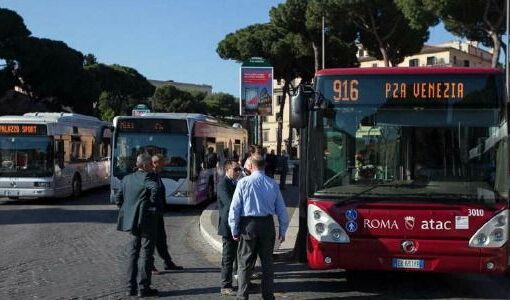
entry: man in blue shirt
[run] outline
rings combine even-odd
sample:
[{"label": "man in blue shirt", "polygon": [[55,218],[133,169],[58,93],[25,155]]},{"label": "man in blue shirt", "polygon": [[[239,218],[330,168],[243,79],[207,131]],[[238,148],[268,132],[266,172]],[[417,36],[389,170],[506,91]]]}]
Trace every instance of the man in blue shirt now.
[{"label": "man in blue shirt", "polygon": [[254,154],[250,157],[253,171],[251,175],[243,178],[237,184],[230,208],[228,219],[234,241],[239,239],[238,256],[238,290],[237,299],[248,299],[248,280],[257,255],[260,257],[262,268],[262,282],[261,286],[263,299],[274,299],[274,277],[272,255],[275,242],[275,233],[273,215],[277,214],[279,225],[279,241],[283,243],[288,225],[288,218],[285,204],[277,183],[263,173],[265,162],[260,154]]}]

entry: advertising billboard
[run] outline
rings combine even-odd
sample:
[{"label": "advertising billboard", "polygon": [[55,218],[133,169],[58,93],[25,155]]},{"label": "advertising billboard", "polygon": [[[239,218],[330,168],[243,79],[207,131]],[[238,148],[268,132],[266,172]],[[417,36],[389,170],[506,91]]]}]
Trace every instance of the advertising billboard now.
[{"label": "advertising billboard", "polygon": [[240,94],[240,115],[249,116],[254,116],[259,115],[264,116],[273,115],[272,107],[273,85],[273,68],[265,60],[258,58],[253,58],[243,64],[240,73],[240,81],[241,85]]}]

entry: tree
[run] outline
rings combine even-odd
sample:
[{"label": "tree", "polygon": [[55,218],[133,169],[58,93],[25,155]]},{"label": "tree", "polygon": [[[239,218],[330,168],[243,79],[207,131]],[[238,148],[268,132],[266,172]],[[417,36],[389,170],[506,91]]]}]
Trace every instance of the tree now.
[{"label": "tree", "polygon": [[501,47],[506,48],[506,46],[502,40],[502,36],[505,32],[506,6],[506,1],[502,0],[473,0],[468,2],[460,0],[445,0],[441,1],[427,0],[399,0],[400,5],[408,18],[414,22],[419,22],[419,17],[434,15],[442,20],[445,26],[446,30],[454,34],[472,41],[478,41],[484,46],[493,48],[492,67],[497,67]]},{"label": "tree", "polygon": [[[273,53],[277,60],[281,60],[285,63],[275,68],[275,78],[284,80],[282,104],[278,113],[277,150],[278,155],[281,151],[283,114],[286,97],[290,99],[293,88],[290,84],[294,78],[301,78],[301,82],[305,83],[310,82],[316,70],[326,67],[319,64],[320,49],[322,42],[322,20],[324,16],[326,26],[325,31],[325,46],[327,54],[325,58],[325,64],[329,67],[348,67],[359,66],[355,55],[357,51],[354,41],[357,36],[353,26],[346,22],[342,11],[335,8],[330,0],[309,0],[305,1],[295,0],[290,0],[271,9],[270,14],[271,22],[284,37],[274,46]],[[291,127],[289,129],[289,148],[292,143]]]},{"label": "tree", "polygon": [[84,112],[90,112],[92,108],[92,103],[89,99],[83,98],[83,94],[78,93],[79,86],[83,80],[83,56],[80,52],[68,47],[64,42],[45,39],[41,39],[33,37],[27,37],[13,40],[3,49],[4,57],[1,57],[7,60],[9,69],[16,79],[15,85],[19,86],[31,97],[37,101],[47,101],[61,105],[56,105],[57,109],[61,109],[65,106],[72,110],[76,108],[84,109]]},{"label": "tree", "polygon": [[404,60],[405,57],[419,52],[422,48],[429,35],[428,27],[424,26],[415,26],[419,23],[415,22],[412,26],[410,21],[404,15],[394,1],[380,0],[360,0],[354,1],[332,0],[337,8],[343,11],[346,17],[357,27],[359,34],[359,41],[370,55],[383,60],[386,67],[391,65],[395,66]]},{"label": "tree", "polygon": [[270,18],[273,25],[287,33],[291,33],[297,35],[301,41],[294,44],[300,53],[313,57],[314,72],[324,67],[319,62],[322,39],[322,19],[325,18],[325,39],[327,54],[325,64],[329,67],[345,67],[358,65],[355,56],[356,51],[354,43],[356,36],[355,27],[350,24],[344,16],[345,12],[341,9],[331,0],[288,0],[288,1],[275,7],[270,10]]},{"label": "tree", "polygon": [[153,95],[155,88],[149,83],[145,77],[140,74],[134,69],[128,67],[117,65],[94,64],[85,66],[85,71],[89,77],[88,82],[93,82],[90,86],[92,97],[97,104],[98,115],[102,116],[109,121],[114,115],[129,115],[134,106],[141,103],[148,104],[148,98]]},{"label": "tree", "polygon": [[84,66],[90,66],[98,63],[97,60],[96,56],[93,54],[89,53],[84,56]]},{"label": "tree", "polygon": [[207,109],[207,113],[218,117],[223,118],[236,115],[239,113],[239,103],[233,95],[225,93],[213,93],[205,97],[203,101],[206,105]]},{"label": "tree", "polygon": [[[147,103],[147,98],[154,94],[154,87],[140,74],[132,68],[116,65],[107,66],[102,64],[98,64],[96,57],[92,54],[83,55],[82,53],[67,46],[64,42],[32,37],[23,20],[16,12],[5,9],[0,9],[0,58],[7,61],[6,67],[0,71],[0,94],[16,85],[21,86],[31,98],[56,110],[65,109],[88,114],[93,113],[95,103],[100,115],[104,115],[111,119],[111,114],[127,114],[136,103]],[[13,80],[7,79],[13,74]]]},{"label": "tree", "polygon": [[9,51],[11,44],[19,39],[30,37],[31,33],[27,28],[21,16],[20,16],[14,11],[6,9],[0,8],[0,58],[6,58],[13,55]]},{"label": "tree", "polygon": [[[294,79],[301,78],[303,82],[309,82],[313,77],[315,69],[314,64],[314,53],[312,43],[299,33],[290,31],[283,27],[279,27],[271,23],[252,25],[229,34],[218,44],[217,52],[222,59],[231,59],[241,62],[257,55],[268,60],[274,68],[274,79],[283,80],[283,99],[293,91],[291,84]],[[331,37],[328,41],[328,46],[336,50],[328,56],[328,63],[336,67],[357,66],[357,60],[355,56],[356,50],[354,44],[349,45],[338,39]],[[281,152],[282,136],[282,118],[279,118],[277,136],[277,153]],[[279,115],[283,116],[285,102],[281,102]],[[284,14],[279,12],[278,17],[285,20]],[[278,6],[283,10],[288,8]],[[293,12],[286,11],[287,15]]]},{"label": "tree", "polygon": [[186,91],[180,90],[175,87],[171,85],[165,85],[157,88],[152,98],[152,106],[154,110],[164,112],[186,112],[190,113],[197,112],[196,108],[197,108],[196,98],[194,98],[192,94]]},{"label": "tree", "polygon": [[7,9],[0,9],[0,58],[6,60],[7,64],[5,71],[14,75],[14,80],[8,82],[10,90],[16,85],[24,89],[28,95],[40,101],[44,101],[66,105],[70,107],[87,107],[83,102],[84,100],[75,91],[81,79],[82,74],[83,54],[69,47],[63,42],[33,37],[25,25],[22,18],[15,12]]}]

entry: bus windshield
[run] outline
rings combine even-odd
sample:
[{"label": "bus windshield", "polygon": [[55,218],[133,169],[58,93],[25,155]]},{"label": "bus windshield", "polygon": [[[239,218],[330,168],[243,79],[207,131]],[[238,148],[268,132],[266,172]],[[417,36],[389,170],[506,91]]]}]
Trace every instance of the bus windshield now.
[{"label": "bus windshield", "polygon": [[187,177],[188,153],[188,147],[189,141],[187,134],[174,134],[155,132],[145,132],[141,133],[133,132],[120,132],[116,138],[115,148],[114,150],[115,154],[113,162],[113,175],[121,179],[126,175],[134,171],[137,154],[146,153],[150,155],[161,154],[164,156],[166,163],[160,175],[164,178],[170,178],[175,180]]},{"label": "bus windshield", "polygon": [[48,177],[53,175],[53,143],[50,137],[44,136],[35,137],[31,136],[0,136],[0,176],[5,177]]},{"label": "bus windshield", "polygon": [[384,76],[371,74],[362,75],[340,75],[319,77],[317,85],[329,103],[326,109],[316,112],[314,117],[315,137],[309,157],[315,160],[320,167],[316,176],[317,195],[334,195],[338,198],[356,199],[373,198],[404,199],[422,199],[426,201],[462,201],[492,203],[508,198],[508,158],[506,106],[499,92],[499,77],[485,74],[389,74]]},{"label": "bus windshield", "polygon": [[497,110],[398,110],[372,109],[356,110],[344,108],[337,108],[332,116],[323,118],[323,136],[325,143],[323,159],[324,169],[323,193],[343,193],[365,197],[376,196],[389,197],[394,196],[425,197],[436,196],[469,201],[473,200],[498,201],[503,194],[506,198],[508,187],[506,182],[508,159],[508,150],[506,138],[506,122],[499,126]]}]

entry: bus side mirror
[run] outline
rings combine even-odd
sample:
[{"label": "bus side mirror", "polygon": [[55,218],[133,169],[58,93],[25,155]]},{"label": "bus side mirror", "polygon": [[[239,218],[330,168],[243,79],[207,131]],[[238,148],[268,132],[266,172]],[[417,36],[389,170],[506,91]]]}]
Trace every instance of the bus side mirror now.
[{"label": "bus side mirror", "polygon": [[308,122],[308,118],[309,104],[310,98],[313,94],[308,91],[305,91],[304,87],[301,84],[298,88],[297,93],[291,98],[290,109],[290,126],[293,128],[305,128]]}]

